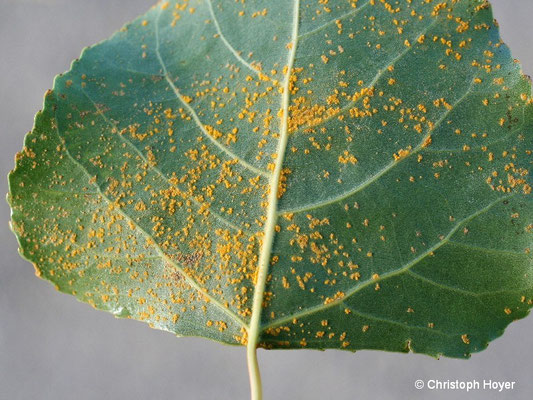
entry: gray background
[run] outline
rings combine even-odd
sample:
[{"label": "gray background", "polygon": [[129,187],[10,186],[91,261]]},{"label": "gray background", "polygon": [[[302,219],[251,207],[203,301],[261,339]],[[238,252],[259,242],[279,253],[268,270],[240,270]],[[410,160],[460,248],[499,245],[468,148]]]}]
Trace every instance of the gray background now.
[{"label": "gray background", "polygon": [[[244,349],[224,346],[204,339],[188,338],[177,339],[171,334],[153,330],[139,322],[115,319],[112,315],[95,311],[90,307],[55,291],[51,285],[34,277],[33,267],[18,256],[16,240],[8,228],[9,207],[0,200],[0,399],[84,400],[90,399],[246,399],[249,395]],[[487,351],[474,355],[470,361],[447,359],[436,360],[422,355],[361,351],[355,354],[337,351],[259,351],[266,399],[305,399],[333,398],[337,400],[352,399],[533,399],[533,317],[511,324],[503,337],[491,343]],[[65,71],[83,48],[107,37],[124,23],[147,10],[154,0],[0,0],[0,194],[7,192],[6,175],[13,166],[13,156],[21,148],[24,134],[31,129],[34,114],[41,107],[43,94],[51,85],[55,74]],[[532,0],[493,0],[496,18],[500,21],[503,38],[523,64],[524,72],[533,76],[532,20],[533,6]],[[517,381],[516,390],[506,393],[415,390],[414,380],[443,379],[488,379]]]}]

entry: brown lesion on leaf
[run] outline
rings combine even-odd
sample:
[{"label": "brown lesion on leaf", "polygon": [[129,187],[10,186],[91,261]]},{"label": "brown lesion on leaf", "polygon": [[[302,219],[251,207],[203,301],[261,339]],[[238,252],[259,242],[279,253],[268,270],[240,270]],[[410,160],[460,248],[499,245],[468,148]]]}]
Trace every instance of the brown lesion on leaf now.
[{"label": "brown lesion on leaf", "polygon": [[165,262],[164,266],[167,273],[165,274],[173,283],[177,284],[181,284],[186,283],[185,275],[184,272],[178,269],[181,266],[185,268],[188,268],[196,266],[203,256],[203,252],[194,252],[189,254],[179,253],[176,255],[170,255],[169,260]]},{"label": "brown lesion on leaf", "polygon": [[[201,260],[203,256],[202,252],[197,251],[192,253],[187,254],[183,253],[178,253],[174,255],[170,255],[169,258],[176,263],[182,266],[187,267],[194,267]],[[167,262],[167,266],[172,267],[170,268],[175,268],[175,266]]]}]

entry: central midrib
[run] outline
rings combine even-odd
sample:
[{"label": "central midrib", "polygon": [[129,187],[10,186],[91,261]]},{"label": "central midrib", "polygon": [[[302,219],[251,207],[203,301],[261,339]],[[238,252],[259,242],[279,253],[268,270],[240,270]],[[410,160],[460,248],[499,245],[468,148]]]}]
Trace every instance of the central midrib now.
[{"label": "central midrib", "polygon": [[289,54],[285,79],[283,88],[282,107],[282,117],[280,127],[280,136],[276,155],[275,166],[269,185],[270,190],[268,200],[267,217],[258,265],[257,269],[251,318],[248,333],[248,349],[254,351],[257,347],[260,333],[263,300],[271,254],[275,235],[275,227],[277,223],[278,215],[278,190],[288,139],[288,119],[290,96],[290,79],[295,59],[298,37],[300,0],[295,0],[294,4],[293,13],[292,46]]}]

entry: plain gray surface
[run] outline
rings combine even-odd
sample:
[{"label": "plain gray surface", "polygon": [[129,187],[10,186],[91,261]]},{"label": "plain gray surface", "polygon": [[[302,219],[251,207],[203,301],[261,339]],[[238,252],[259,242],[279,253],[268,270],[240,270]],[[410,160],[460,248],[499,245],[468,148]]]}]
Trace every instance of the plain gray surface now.
[{"label": "plain gray surface", "polygon": [[[139,322],[117,319],[55,291],[50,284],[34,277],[32,266],[18,256],[16,240],[8,228],[9,207],[1,200],[0,256],[0,399],[84,400],[93,399],[248,399],[248,384],[244,349],[225,346],[202,339],[190,338],[177,339],[171,334],[153,330]],[[266,399],[469,399],[533,399],[533,316],[511,324],[503,337],[491,343],[488,349],[467,361],[448,359],[437,360],[421,355],[361,351],[355,354],[337,351],[259,351]],[[13,166],[13,155],[21,149],[24,134],[31,129],[34,114],[41,107],[43,94],[51,86],[54,75],[67,69],[83,48],[107,37],[124,23],[148,9],[153,0],[0,0],[0,174],[3,178]],[[512,48],[514,57],[521,59],[526,74],[533,75],[533,27],[530,23],[533,7],[531,0],[494,0],[495,15],[500,23],[503,39]],[[501,380],[516,381],[514,391],[439,391],[415,390],[415,379]],[[7,193],[7,181],[0,179],[0,193]]]}]

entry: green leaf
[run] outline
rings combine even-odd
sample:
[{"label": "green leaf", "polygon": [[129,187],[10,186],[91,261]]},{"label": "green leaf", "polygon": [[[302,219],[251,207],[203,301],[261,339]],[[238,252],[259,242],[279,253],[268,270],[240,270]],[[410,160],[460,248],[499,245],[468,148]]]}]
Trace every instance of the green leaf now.
[{"label": "green leaf", "polygon": [[374,349],[462,357],[485,348],[512,321],[526,316],[533,301],[532,247],[533,214],[531,188],[533,109],[530,84],[502,42],[486,0],[427,1],[336,0],[252,1],[193,0],[162,2],[108,40],[85,50],[68,73],[57,77],[9,178],[13,228],[18,237],[22,255],[35,265],[38,275],[54,283],[59,290],[117,316],[137,319],[179,335],[196,335],[227,343],[269,348]]}]

